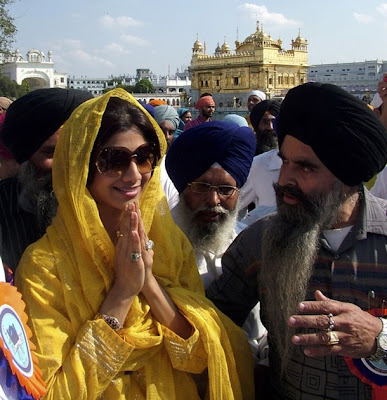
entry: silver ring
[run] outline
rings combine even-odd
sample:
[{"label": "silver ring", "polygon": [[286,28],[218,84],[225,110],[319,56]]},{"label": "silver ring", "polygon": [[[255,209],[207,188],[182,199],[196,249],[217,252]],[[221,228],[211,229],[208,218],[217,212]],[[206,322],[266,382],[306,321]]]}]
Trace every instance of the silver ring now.
[{"label": "silver ring", "polygon": [[329,332],[333,331],[335,323],[334,324],[333,314],[331,313],[330,312],[327,316],[329,320],[329,325],[327,329],[325,330],[328,332]]},{"label": "silver ring", "polygon": [[154,246],[154,242],[152,240],[148,240],[145,244],[145,249],[148,250],[154,249],[153,248]]},{"label": "silver ring", "polygon": [[131,253],[131,260],[136,262],[141,258],[141,254],[139,253]]},{"label": "silver ring", "polygon": [[339,343],[339,339],[337,334],[336,331],[328,331],[327,334],[329,338],[328,342],[327,343],[328,346],[335,345]]}]

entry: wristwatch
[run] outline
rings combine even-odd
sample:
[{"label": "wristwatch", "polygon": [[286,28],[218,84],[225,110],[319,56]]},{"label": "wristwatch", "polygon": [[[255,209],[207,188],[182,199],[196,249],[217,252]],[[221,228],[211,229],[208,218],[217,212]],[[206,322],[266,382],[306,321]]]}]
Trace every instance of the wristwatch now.
[{"label": "wristwatch", "polygon": [[387,319],[385,318],[379,317],[379,318],[382,322],[383,325],[382,330],[379,334],[376,339],[377,348],[375,353],[371,356],[367,358],[370,361],[379,361],[383,359],[387,359]]}]

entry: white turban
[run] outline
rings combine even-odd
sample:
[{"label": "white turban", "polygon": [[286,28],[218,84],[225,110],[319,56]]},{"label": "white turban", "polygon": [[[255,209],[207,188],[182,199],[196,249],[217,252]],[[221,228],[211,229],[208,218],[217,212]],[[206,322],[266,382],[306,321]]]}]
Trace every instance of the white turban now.
[{"label": "white turban", "polygon": [[253,95],[259,97],[261,100],[262,101],[266,100],[266,96],[264,92],[258,90],[254,90],[252,91],[248,94],[248,98],[249,97]]}]

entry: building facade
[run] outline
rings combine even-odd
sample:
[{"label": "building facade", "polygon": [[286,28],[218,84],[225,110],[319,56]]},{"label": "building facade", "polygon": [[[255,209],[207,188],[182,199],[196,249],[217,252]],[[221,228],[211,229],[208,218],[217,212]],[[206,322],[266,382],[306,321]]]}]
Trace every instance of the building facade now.
[{"label": "building facade", "polygon": [[192,99],[193,105],[202,93],[210,92],[218,105],[231,106],[235,104],[245,105],[248,93],[252,90],[257,89],[264,91],[268,98],[283,96],[291,88],[307,81],[308,53],[308,42],[299,34],[297,38],[291,42],[291,50],[284,50],[281,39],[275,40],[269,35],[264,33],[263,29],[257,21],[256,32],[247,37],[243,42],[235,41],[235,52],[231,51],[230,46],[224,41],[223,45],[216,48],[214,54],[206,54],[203,47],[198,38],[194,44],[190,68]]},{"label": "building facade", "polygon": [[369,101],[376,92],[378,82],[382,81],[384,72],[387,72],[387,61],[379,60],[370,60],[370,61],[346,63],[337,63],[312,65],[308,67],[308,81],[311,81],[334,84],[340,86],[357,97]]},{"label": "building facade", "polygon": [[67,75],[64,73],[59,73],[55,71],[52,56],[52,52],[48,50],[47,59],[43,52],[32,48],[27,54],[25,60],[19,51],[17,50],[12,54],[1,60],[2,68],[2,73],[18,83],[20,86],[24,80],[28,83],[30,90],[42,88],[49,88],[54,87],[67,88]]}]

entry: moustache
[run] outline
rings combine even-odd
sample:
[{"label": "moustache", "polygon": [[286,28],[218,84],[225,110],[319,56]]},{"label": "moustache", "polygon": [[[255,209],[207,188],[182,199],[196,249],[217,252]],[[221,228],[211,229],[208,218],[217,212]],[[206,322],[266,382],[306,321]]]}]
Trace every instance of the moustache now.
[{"label": "moustache", "polygon": [[215,213],[219,214],[224,215],[229,213],[229,211],[220,205],[219,205],[212,207],[204,206],[197,209],[193,212],[193,216],[196,216],[203,212],[208,213]]},{"label": "moustache", "polygon": [[315,215],[321,204],[312,196],[304,194],[301,190],[293,186],[282,186],[277,183],[273,183],[273,187],[275,191],[277,199],[282,199],[284,195],[288,195],[293,197],[299,200],[307,211]]}]

